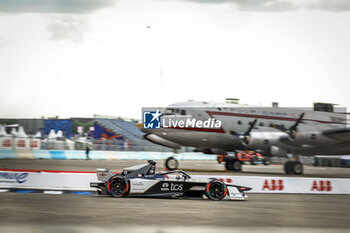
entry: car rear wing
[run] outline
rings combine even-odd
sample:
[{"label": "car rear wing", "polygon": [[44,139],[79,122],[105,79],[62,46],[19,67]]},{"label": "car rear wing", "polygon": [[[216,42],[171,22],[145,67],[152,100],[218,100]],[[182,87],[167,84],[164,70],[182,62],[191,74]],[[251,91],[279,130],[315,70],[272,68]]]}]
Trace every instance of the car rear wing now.
[{"label": "car rear wing", "polygon": [[109,178],[113,176],[115,174],[108,168],[100,168],[96,169],[97,180],[98,179],[100,181],[106,182],[110,179]]}]

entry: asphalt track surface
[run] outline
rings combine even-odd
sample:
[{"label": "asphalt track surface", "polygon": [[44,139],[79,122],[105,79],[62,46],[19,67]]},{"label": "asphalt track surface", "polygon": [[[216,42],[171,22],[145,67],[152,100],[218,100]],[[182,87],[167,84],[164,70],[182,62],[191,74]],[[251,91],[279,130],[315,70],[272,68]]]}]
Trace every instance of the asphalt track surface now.
[{"label": "asphalt track surface", "polygon": [[[145,160],[89,160],[36,160],[31,159],[25,160],[14,159],[16,160],[7,159],[9,160],[0,160],[0,168],[11,169],[22,169],[45,170],[85,171],[94,171],[98,168],[109,168],[116,172],[121,171],[123,168],[148,162]],[[265,176],[272,177],[291,176],[284,173],[282,165],[271,165],[267,166],[259,165],[243,165],[243,172],[237,172],[225,171],[224,164],[219,164],[215,161],[179,161],[179,169],[183,169],[191,174],[210,174],[233,175],[256,176]],[[322,167],[304,166],[304,175],[300,176],[295,175],[294,177],[313,177],[336,178],[350,178],[350,168],[326,167]],[[158,170],[164,170],[164,161],[160,160],[156,162]]]},{"label": "asphalt track surface", "polygon": [[249,194],[249,200],[243,201],[213,201],[205,199],[181,199],[137,198],[113,198],[108,196],[88,195],[74,195],[70,194],[54,195],[35,193],[28,194],[18,193],[0,193],[1,200],[0,205],[0,229],[7,230],[2,232],[106,232],[124,231],[139,232],[229,232],[247,231],[262,232],[345,232],[350,229],[349,213],[350,195],[301,195],[279,194]]},{"label": "asphalt track surface", "polygon": [[[149,232],[156,233],[179,232],[240,232],[244,231],[253,232],[349,232],[350,228],[349,214],[350,202],[350,195],[252,194],[247,193],[249,197],[247,201],[212,201],[204,199],[138,198],[113,198],[108,196],[65,194],[57,195],[38,193],[17,193],[5,192],[0,194],[0,232],[18,233],[65,232],[82,232],[86,233],[105,232]],[[98,167],[108,167],[116,171],[120,171],[125,167],[143,163],[147,161],[133,161],[93,160],[89,161],[71,160],[0,160],[0,168],[15,169],[93,171]],[[256,175],[263,176],[285,176],[281,165],[261,166],[244,166],[242,173],[225,172],[222,165],[218,164],[214,161],[180,161],[181,168],[191,171],[190,174]],[[326,168],[306,167],[304,176],[323,177],[350,177],[350,170],[345,168]],[[163,161],[158,161],[160,171],[163,167]]]}]

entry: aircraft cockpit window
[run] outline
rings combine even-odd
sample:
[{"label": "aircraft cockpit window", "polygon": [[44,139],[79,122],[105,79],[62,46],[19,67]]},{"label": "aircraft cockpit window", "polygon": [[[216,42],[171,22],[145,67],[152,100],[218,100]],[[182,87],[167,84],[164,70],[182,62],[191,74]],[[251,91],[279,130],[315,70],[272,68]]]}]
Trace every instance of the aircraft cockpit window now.
[{"label": "aircraft cockpit window", "polygon": [[237,120],[237,124],[240,125],[243,123],[239,120],[238,122]]},{"label": "aircraft cockpit window", "polygon": [[180,115],[186,115],[186,110],[181,110],[180,113]]}]

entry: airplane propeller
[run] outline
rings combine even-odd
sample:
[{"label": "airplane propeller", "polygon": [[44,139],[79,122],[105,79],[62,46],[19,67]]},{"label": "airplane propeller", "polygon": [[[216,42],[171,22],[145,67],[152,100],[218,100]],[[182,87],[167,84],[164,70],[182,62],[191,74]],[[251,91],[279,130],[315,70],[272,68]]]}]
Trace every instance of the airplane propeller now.
[{"label": "airplane propeller", "polygon": [[288,135],[289,135],[291,139],[295,139],[296,134],[298,125],[301,123],[303,118],[305,114],[305,112],[303,112],[299,117],[295,123],[295,124],[290,127],[288,131]]},{"label": "airplane propeller", "polygon": [[244,134],[245,136],[249,136],[251,131],[254,127],[258,120],[259,119],[255,119],[251,124],[249,128]]},{"label": "airplane propeller", "polygon": [[256,124],[258,120],[259,119],[255,119],[251,124],[249,128],[243,135],[239,136],[240,140],[241,139],[243,143],[247,145],[248,144],[248,140],[250,136],[250,133]]}]

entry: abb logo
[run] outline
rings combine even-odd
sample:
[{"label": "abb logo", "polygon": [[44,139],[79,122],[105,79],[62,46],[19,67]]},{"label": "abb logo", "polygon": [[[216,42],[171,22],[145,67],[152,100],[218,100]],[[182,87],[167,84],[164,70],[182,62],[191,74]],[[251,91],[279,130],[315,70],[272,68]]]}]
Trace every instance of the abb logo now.
[{"label": "abb logo", "polygon": [[18,140],[17,143],[17,147],[25,147],[26,145],[26,144],[25,140]]},{"label": "abb logo", "polygon": [[263,190],[268,189],[266,190],[273,191],[278,191],[276,190],[280,191],[284,189],[284,187],[283,180],[277,179],[279,180],[271,179],[272,180],[265,179],[262,189]]},{"label": "abb logo", "polygon": [[31,148],[37,148],[38,146],[38,141],[34,140],[36,141],[31,141]]},{"label": "abb logo", "polygon": [[4,141],[3,139],[2,146],[5,147],[11,147],[11,140],[9,139],[5,139]]},{"label": "abb logo", "polygon": [[222,179],[224,178],[219,178],[220,181],[227,183],[232,183],[232,179],[230,178]]},{"label": "abb logo", "polygon": [[311,188],[311,191],[330,191],[332,190],[332,186],[331,181],[327,180],[314,180]]}]

